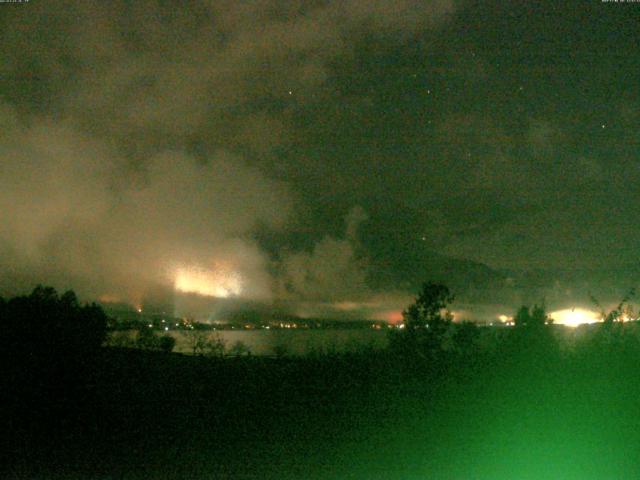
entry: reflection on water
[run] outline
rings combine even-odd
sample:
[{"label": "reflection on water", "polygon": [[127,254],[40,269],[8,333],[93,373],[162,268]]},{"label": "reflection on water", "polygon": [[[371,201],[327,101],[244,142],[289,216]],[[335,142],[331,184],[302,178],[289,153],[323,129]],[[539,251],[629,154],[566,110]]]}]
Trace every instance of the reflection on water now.
[{"label": "reflection on water", "polygon": [[[220,337],[225,343],[228,349],[238,342],[245,344],[254,355],[273,355],[278,350],[288,354],[297,355],[302,355],[310,353],[324,353],[353,351],[367,347],[380,348],[387,346],[387,332],[371,330],[232,330],[210,332]],[[176,337],[176,346],[174,351],[184,353],[191,353],[187,336],[188,332],[173,331],[172,336]]]},{"label": "reflection on water", "polygon": [[[214,338],[219,337],[224,343],[228,351],[239,342],[248,347],[252,355],[274,355],[278,352],[290,355],[301,355],[317,353],[340,353],[359,350],[365,348],[384,348],[387,344],[387,332],[383,330],[366,329],[358,330],[307,330],[280,329],[276,330],[220,330],[203,332],[207,337]],[[173,331],[156,333],[161,334],[166,334],[176,338],[176,345],[173,352],[184,353],[192,353],[192,343],[189,337],[194,331]],[[133,340],[137,333],[132,330],[129,334]]]}]

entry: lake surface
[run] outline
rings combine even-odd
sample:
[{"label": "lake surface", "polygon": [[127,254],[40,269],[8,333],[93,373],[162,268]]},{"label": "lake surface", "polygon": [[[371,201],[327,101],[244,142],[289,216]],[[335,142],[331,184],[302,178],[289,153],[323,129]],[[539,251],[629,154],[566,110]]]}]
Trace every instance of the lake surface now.
[{"label": "lake surface", "polygon": [[[291,329],[283,329],[271,330],[261,329],[259,330],[219,330],[202,332],[184,331],[155,332],[160,335],[170,335],[176,339],[176,345],[173,352],[184,353],[192,353],[192,341],[191,337],[195,334],[203,334],[211,340],[219,338],[225,345],[228,352],[238,341],[248,347],[253,355],[273,355],[278,351],[291,355],[303,355],[315,353],[323,353],[356,351],[363,348],[373,348],[378,349],[386,347],[388,342],[388,330],[362,329],[347,330]],[[138,333],[130,330],[130,332],[116,332],[121,336],[127,336],[133,340]]]}]

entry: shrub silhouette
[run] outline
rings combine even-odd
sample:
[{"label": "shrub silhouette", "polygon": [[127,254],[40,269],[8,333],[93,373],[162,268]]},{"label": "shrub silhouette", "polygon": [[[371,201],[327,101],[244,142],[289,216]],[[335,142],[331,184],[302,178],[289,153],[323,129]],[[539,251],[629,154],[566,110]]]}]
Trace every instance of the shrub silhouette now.
[{"label": "shrub silhouette", "polygon": [[165,335],[158,338],[158,349],[166,353],[170,353],[175,348],[176,340],[173,336]]},{"label": "shrub silhouette", "polygon": [[251,356],[251,351],[250,347],[240,340],[238,340],[231,346],[229,350],[229,354],[236,357],[247,356]]},{"label": "shrub silhouette", "polygon": [[470,355],[475,353],[475,347],[480,335],[480,329],[475,323],[466,321],[456,326],[453,336],[453,342],[457,352],[464,355]]},{"label": "shrub silhouette", "polygon": [[141,325],[137,330],[137,337],[135,343],[136,347],[143,350],[156,350],[158,343],[158,338],[154,331],[150,328],[145,325]]},{"label": "shrub silhouette", "polygon": [[534,305],[533,307],[521,306],[514,316],[514,328],[510,330],[505,338],[503,355],[510,360],[515,360],[530,367],[549,367],[558,360],[560,353],[560,344],[556,335],[552,320],[547,314],[544,305]]}]

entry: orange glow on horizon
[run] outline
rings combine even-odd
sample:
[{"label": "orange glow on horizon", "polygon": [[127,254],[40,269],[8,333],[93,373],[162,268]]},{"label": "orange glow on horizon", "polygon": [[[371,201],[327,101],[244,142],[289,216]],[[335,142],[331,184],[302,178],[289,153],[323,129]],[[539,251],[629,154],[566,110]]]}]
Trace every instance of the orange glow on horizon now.
[{"label": "orange glow on horizon", "polygon": [[386,313],[386,320],[389,324],[393,324],[394,325],[402,322],[403,320],[403,315],[401,310],[395,310]]},{"label": "orange glow on horizon", "polygon": [[98,301],[102,303],[119,303],[123,300],[120,296],[113,294],[104,294],[98,297]]}]

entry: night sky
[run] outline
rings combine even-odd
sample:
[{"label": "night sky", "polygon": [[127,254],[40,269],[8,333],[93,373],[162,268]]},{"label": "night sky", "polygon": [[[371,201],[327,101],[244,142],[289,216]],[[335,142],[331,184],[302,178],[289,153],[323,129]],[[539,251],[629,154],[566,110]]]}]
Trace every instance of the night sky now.
[{"label": "night sky", "polygon": [[558,306],[584,301],[588,291],[612,298],[640,280],[640,34],[640,4],[601,1],[481,2],[442,0],[322,0],[45,2],[33,0],[19,4],[0,4],[0,291],[7,295],[43,283],[77,290],[83,297],[134,303],[173,289],[282,307],[300,315],[358,315],[394,318],[423,280],[445,281],[452,287],[462,305],[507,305],[544,300]]}]

